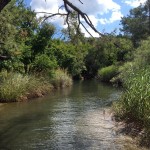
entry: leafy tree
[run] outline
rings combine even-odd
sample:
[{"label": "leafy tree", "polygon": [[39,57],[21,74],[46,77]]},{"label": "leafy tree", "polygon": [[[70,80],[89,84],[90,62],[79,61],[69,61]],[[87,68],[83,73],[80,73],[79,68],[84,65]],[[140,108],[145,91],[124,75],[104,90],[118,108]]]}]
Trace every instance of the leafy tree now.
[{"label": "leafy tree", "polygon": [[14,55],[16,50],[17,50],[17,45],[15,40],[15,36],[17,32],[17,31],[13,23],[13,21],[15,18],[14,14],[15,12],[15,1],[13,1],[4,9],[3,10],[0,14],[0,38],[1,36],[0,43],[0,56],[4,56],[8,58],[10,60],[5,60],[0,62],[0,68],[1,70],[3,66],[4,67],[8,69],[9,68],[10,68],[8,64],[11,64],[6,62],[11,62],[10,58]]},{"label": "leafy tree", "polygon": [[141,46],[137,47],[139,48],[137,49],[135,55],[134,53],[134,58],[133,63],[134,61],[134,65],[137,69],[141,68],[145,68],[146,66],[150,66],[150,51],[149,53],[150,45],[150,36],[147,40],[143,40],[141,43]]},{"label": "leafy tree", "polygon": [[144,5],[141,5],[136,8],[134,8],[130,10],[130,14],[126,17],[123,17],[121,21],[122,26],[123,26],[121,30],[122,32],[123,30],[124,34],[130,37],[131,37],[132,40],[135,46],[138,46],[140,41],[140,40],[145,39],[150,35],[150,1],[148,0],[147,1]]},{"label": "leafy tree", "polygon": [[46,46],[48,46],[49,42],[51,39],[55,31],[55,27],[51,24],[47,23],[42,24],[39,28],[38,27],[37,33],[36,33],[32,42],[32,55],[33,59],[37,54],[44,54],[45,52]]},{"label": "leafy tree", "polygon": [[38,55],[34,58],[36,59],[34,60],[32,69],[37,72],[44,72],[42,73],[47,72],[50,70],[56,69],[57,66],[57,62],[54,58],[53,60],[48,57],[48,55],[44,54],[40,55]]},{"label": "leafy tree", "polygon": [[80,76],[82,72],[85,68],[84,58],[87,53],[88,46],[85,44],[74,45],[70,43],[59,40],[53,40],[50,47],[48,51],[49,53],[49,55],[53,55],[56,59],[60,68],[67,69],[71,75],[75,77],[76,76]]}]

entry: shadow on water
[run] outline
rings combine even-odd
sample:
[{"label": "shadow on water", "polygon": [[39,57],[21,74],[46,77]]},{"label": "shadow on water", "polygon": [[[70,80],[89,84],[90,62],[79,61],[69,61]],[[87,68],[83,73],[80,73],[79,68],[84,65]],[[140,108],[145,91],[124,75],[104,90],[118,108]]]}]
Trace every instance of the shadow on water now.
[{"label": "shadow on water", "polygon": [[112,130],[114,126],[109,113],[104,114],[104,109],[109,105],[115,100],[117,99],[121,91],[117,89],[107,85],[98,83],[95,81],[84,81],[82,82],[75,82],[72,88],[56,91],[45,97],[35,100],[29,102],[21,103],[14,103],[5,105],[1,111],[0,109],[0,149],[13,150],[40,149],[65,150],[84,149],[88,150],[95,149],[120,149],[120,145],[115,144],[115,140],[117,137]]}]

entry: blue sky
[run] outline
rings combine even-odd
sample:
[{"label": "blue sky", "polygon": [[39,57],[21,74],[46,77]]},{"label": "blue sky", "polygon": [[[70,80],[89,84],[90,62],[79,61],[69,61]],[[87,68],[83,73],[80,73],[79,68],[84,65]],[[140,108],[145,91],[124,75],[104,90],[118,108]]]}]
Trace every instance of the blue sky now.
[{"label": "blue sky", "polygon": [[[121,28],[120,23],[120,21],[121,17],[126,16],[128,13],[129,15],[129,10],[133,8],[138,6],[141,3],[143,3],[147,0],[81,0],[83,2],[83,6],[79,1],[79,0],[71,0],[69,1],[73,3],[83,11],[88,14],[95,27],[101,32],[111,33],[114,29],[116,29],[118,34],[119,32],[119,28]],[[45,0],[25,0],[25,2],[29,7],[29,4],[34,11],[39,12],[43,11],[51,13],[58,12],[58,7],[61,6],[63,1],[61,0],[46,0],[46,3]],[[59,17],[57,18],[51,19],[50,22],[57,24],[62,27],[64,26],[64,20]],[[94,36],[98,36],[89,28],[88,28],[91,33]],[[85,32],[83,28],[82,30],[86,36],[90,36]],[[41,15],[39,14],[36,16],[38,17]],[[62,12],[65,10],[61,10]]]}]

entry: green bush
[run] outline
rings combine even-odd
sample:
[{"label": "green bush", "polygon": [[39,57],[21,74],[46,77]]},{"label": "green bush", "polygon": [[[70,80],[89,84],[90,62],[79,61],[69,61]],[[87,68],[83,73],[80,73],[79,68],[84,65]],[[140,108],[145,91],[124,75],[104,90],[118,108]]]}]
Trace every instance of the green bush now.
[{"label": "green bush", "polygon": [[150,50],[149,52],[150,48],[150,37],[146,40],[142,41],[141,46],[137,49],[135,54],[134,55],[134,64],[136,68],[142,68],[148,65],[150,65]]},{"label": "green bush", "polygon": [[35,77],[35,76],[24,75],[17,73],[8,73],[4,72],[0,74],[1,79],[0,88],[0,101],[5,102],[19,101],[25,99],[27,99],[31,97],[37,97],[43,94],[49,90],[50,90],[50,84],[47,82],[43,80],[45,79]]},{"label": "green bush", "polygon": [[37,72],[46,72],[44,71],[48,72],[46,71],[54,69],[57,67],[57,63],[55,59],[53,58],[54,59],[50,59],[47,55],[44,54],[36,56],[35,61],[34,61],[32,69]]},{"label": "green bush", "polygon": [[53,76],[51,80],[51,84],[55,87],[53,88],[59,88],[68,87],[72,85],[72,79],[68,74],[66,70],[59,69],[57,70],[53,73]]},{"label": "green bush", "polygon": [[117,67],[113,65],[111,66],[110,66],[103,68],[99,70],[98,71],[98,77],[101,81],[108,82],[117,74]]}]

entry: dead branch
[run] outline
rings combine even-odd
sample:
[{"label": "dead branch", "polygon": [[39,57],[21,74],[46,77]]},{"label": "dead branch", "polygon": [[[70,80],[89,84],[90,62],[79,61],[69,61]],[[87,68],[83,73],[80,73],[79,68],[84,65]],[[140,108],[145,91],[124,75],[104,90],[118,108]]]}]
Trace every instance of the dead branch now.
[{"label": "dead branch", "polygon": [[[87,14],[82,11],[72,3],[68,0],[63,0],[63,5],[59,7],[58,11],[58,13],[53,14],[55,13],[39,12],[35,12],[38,13],[42,13],[46,15],[45,17],[44,15],[44,21],[55,16],[61,16],[65,17],[65,20],[68,27],[68,30],[70,30],[69,17],[70,15],[74,14],[74,12],[76,13],[78,17],[77,16],[78,21],[78,25],[77,29],[78,27],[77,31],[81,25],[92,37],[92,35],[88,30],[86,26],[81,20],[81,17],[89,27],[97,33],[98,33],[100,37],[104,35],[98,31],[94,26],[92,22],[88,16]],[[64,8],[66,12],[67,13],[60,13],[59,10],[62,8]],[[82,4],[83,4],[81,0],[77,0]]]}]

